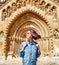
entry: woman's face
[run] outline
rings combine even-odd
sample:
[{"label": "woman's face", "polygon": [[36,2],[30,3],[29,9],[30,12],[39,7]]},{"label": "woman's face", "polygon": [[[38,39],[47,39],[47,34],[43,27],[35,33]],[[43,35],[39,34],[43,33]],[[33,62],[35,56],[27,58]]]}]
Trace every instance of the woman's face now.
[{"label": "woman's face", "polygon": [[32,38],[32,35],[30,31],[29,30],[26,34],[26,38],[28,39]]}]

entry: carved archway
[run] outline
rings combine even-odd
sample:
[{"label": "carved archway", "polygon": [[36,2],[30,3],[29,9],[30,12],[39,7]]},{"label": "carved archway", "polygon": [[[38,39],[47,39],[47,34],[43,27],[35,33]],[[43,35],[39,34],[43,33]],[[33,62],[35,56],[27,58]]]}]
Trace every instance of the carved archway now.
[{"label": "carved archway", "polygon": [[[11,20],[10,19],[8,20],[8,24],[6,29],[6,41],[5,42],[6,42],[6,53],[5,54],[6,57],[7,57],[10,48],[10,39],[9,39],[10,36],[14,36],[17,37],[23,34],[24,35],[23,33],[24,30],[24,34],[28,29],[34,29],[39,34],[41,35],[41,37],[46,37],[47,36],[48,37],[50,35],[50,32],[49,32],[51,30],[51,27],[49,26],[49,22],[46,20],[46,18],[42,16],[40,13],[40,11],[37,10],[34,10],[31,8],[30,9],[29,8],[25,10],[25,7],[24,10],[22,9],[22,12],[21,9],[19,11],[17,11],[18,14],[12,16]],[[46,42],[48,46],[48,40],[46,40]],[[20,32],[21,34],[19,34]],[[21,12],[20,11],[21,11]],[[27,26],[26,25],[27,25]],[[44,42],[44,41],[43,42]],[[8,49],[8,50],[7,50]]]}]

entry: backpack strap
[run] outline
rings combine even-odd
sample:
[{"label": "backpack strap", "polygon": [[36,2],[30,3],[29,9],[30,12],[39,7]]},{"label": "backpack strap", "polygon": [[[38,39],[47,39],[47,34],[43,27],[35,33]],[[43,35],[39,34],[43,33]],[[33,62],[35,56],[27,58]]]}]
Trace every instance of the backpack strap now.
[{"label": "backpack strap", "polygon": [[25,43],[26,46],[24,47],[26,48],[27,45],[26,42],[24,42],[22,43],[23,47]]}]

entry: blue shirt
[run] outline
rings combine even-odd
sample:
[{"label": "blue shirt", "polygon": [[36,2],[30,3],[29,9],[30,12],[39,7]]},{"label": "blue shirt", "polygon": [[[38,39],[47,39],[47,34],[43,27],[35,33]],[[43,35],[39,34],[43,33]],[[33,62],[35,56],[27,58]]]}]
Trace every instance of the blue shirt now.
[{"label": "blue shirt", "polygon": [[24,51],[22,51],[23,43],[20,45],[20,49],[19,50],[18,55],[23,58],[22,61],[22,65],[36,65],[37,58],[39,57],[41,53],[39,52],[37,47],[36,46],[37,43],[34,41],[30,43],[27,39],[26,41],[26,49],[25,47]]}]

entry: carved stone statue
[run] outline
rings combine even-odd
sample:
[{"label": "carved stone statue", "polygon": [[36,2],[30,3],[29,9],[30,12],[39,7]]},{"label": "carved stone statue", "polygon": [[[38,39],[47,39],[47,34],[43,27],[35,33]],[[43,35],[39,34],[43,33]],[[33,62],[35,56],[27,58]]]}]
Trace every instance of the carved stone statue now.
[{"label": "carved stone statue", "polygon": [[6,20],[5,19],[7,16],[7,10],[5,8],[2,12],[2,20]]},{"label": "carved stone statue", "polygon": [[47,3],[43,0],[44,1],[40,1],[40,7],[43,11],[45,8],[45,4]]},{"label": "carved stone statue", "polygon": [[12,10],[15,11],[16,11],[16,7],[17,9],[16,4],[17,3],[12,3]]},{"label": "carved stone statue", "polygon": [[7,9],[7,15],[8,17],[11,16],[12,10],[10,6],[8,6]]},{"label": "carved stone statue", "polygon": [[46,10],[49,15],[49,11],[51,7],[51,4],[49,3],[47,3],[45,7],[45,12]]},{"label": "carved stone statue", "polygon": [[50,15],[52,15],[55,19],[57,17],[56,8],[54,5],[50,10]]}]

